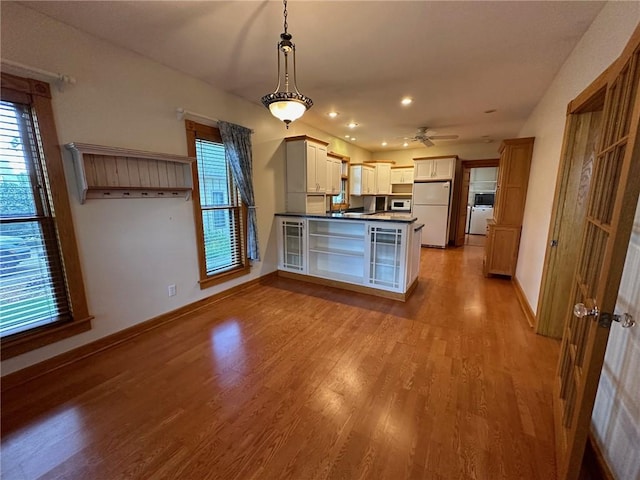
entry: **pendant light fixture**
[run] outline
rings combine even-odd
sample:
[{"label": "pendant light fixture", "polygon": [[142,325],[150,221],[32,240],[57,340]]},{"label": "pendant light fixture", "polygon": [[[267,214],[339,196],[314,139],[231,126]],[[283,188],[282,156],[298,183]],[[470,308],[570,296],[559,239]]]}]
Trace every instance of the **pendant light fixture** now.
[{"label": "pendant light fixture", "polygon": [[[313,104],[312,100],[299,92],[296,83],[295,48],[295,44],[291,41],[292,35],[288,33],[287,14],[287,0],[283,0],[284,10],[284,31],[280,36],[280,40],[277,45],[278,57],[278,81],[275,91],[266,95],[261,98],[263,105],[268,108],[273,115],[285,123],[288,129],[290,123],[301,117]],[[290,82],[288,69],[290,53],[291,54],[293,66],[292,91],[290,91]],[[281,52],[284,57],[284,74],[281,78]],[[284,84],[284,90],[280,92],[280,88],[282,83]]]}]

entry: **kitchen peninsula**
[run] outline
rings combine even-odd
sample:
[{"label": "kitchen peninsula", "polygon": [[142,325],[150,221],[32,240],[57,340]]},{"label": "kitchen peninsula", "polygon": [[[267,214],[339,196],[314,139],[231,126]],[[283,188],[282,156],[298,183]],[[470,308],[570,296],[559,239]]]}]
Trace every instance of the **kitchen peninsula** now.
[{"label": "kitchen peninsula", "polygon": [[403,301],[407,299],[417,284],[419,266],[422,224],[416,224],[416,218],[409,214],[387,213],[372,214],[349,212],[320,214],[283,213],[276,214],[278,234],[278,275]]}]

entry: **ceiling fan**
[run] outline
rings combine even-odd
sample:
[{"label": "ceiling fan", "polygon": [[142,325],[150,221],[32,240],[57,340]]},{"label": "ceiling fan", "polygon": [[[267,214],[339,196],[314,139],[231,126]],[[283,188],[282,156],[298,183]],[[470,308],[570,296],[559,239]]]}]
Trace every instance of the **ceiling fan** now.
[{"label": "ceiling fan", "polygon": [[456,139],[460,136],[456,135],[436,135],[437,132],[429,129],[428,127],[419,127],[418,131],[415,135],[411,140],[414,141],[418,141],[424,144],[425,146],[430,147],[435,145],[432,140],[451,140]]}]

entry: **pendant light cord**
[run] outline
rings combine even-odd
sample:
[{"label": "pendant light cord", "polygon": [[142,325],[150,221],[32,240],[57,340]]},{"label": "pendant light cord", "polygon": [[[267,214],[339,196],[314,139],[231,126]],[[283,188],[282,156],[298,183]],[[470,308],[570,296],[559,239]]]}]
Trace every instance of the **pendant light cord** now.
[{"label": "pendant light cord", "polygon": [[287,0],[283,0],[284,10],[284,33],[286,34],[288,33],[288,29],[287,16],[288,15],[287,8]]}]

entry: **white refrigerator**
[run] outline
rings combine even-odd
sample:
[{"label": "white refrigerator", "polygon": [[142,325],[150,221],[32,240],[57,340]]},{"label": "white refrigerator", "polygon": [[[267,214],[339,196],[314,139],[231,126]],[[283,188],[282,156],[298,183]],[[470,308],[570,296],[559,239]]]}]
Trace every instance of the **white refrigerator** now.
[{"label": "white refrigerator", "polygon": [[413,189],[412,203],[413,215],[417,218],[419,223],[425,224],[422,235],[422,245],[443,248],[447,245],[449,229],[449,213],[451,193],[451,181],[437,181],[435,182],[414,182]]}]

